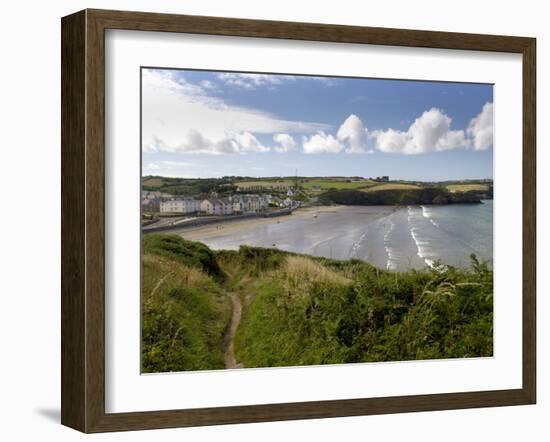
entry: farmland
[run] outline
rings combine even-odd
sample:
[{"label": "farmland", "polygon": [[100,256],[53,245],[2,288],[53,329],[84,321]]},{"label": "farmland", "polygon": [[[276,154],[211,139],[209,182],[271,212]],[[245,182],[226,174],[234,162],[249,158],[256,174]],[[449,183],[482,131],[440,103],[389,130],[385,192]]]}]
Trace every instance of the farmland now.
[{"label": "farmland", "polygon": [[371,180],[362,180],[340,179],[303,179],[301,182],[302,187],[307,191],[313,192],[318,191],[323,191],[331,189],[362,189],[373,185],[375,182]]},{"label": "farmland", "polygon": [[152,188],[160,188],[163,184],[163,179],[158,177],[147,177],[142,181],[142,185],[145,186]]},{"label": "farmland", "polygon": [[263,180],[242,181],[233,183],[241,190],[261,188],[268,190],[273,189],[290,188],[294,186],[294,180],[290,179],[267,179]]},{"label": "farmland", "polygon": [[360,189],[365,192],[372,192],[388,190],[409,190],[420,189],[421,187],[415,184],[403,183],[393,182],[395,183],[387,183],[374,185],[369,187],[364,188]]},{"label": "farmland", "polygon": [[[358,190],[365,189],[376,184],[373,180],[366,179],[334,178],[308,178],[300,177],[297,179],[299,187],[306,193],[314,195],[328,190]],[[241,190],[251,190],[282,191],[294,188],[296,184],[296,178],[286,178],[284,179],[269,179],[245,181],[235,182],[234,184]]]},{"label": "farmland", "polygon": [[469,183],[467,184],[450,184],[446,186],[447,190],[454,193],[455,192],[481,191],[485,191],[489,190],[489,185],[484,183]]},{"label": "farmland", "polygon": [[254,194],[267,194],[274,198],[280,206],[284,200],[298,202],[303,205],[336,204],[357,204],[362,205],[383,204],[439,204],[479,202],[483,199],[492,199],[493,191],[493,180],[465,180],[457,181],[425,182],[398,180],[390,181],[389,177],[365,178],[356,176],[344,177],[323,177],[291,176],[269,177],[228,176],[217,178],[178,178],[151,176],[142,177],[142,189],[148,191],[156,191],[164,193],[163,198],[174,196],[190,196],[198,199],[207,198],[214,193],[221,198],[235,197],[239,195]]}]

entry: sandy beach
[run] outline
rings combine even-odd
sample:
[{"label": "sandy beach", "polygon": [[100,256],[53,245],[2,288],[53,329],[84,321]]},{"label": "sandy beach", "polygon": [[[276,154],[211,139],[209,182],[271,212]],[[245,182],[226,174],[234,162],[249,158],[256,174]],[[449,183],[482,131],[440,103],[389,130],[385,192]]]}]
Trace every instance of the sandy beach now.
[{"label": "sandy beach", "polygon": [[270,218],[255,218],[241,219],[200,226],[183,228],[172,231],[186,239],[203,242],[214,250],[237,250],[242,245],[280,249],[286,251],[336,259],[362,259],[380,268],[399,270],[429,266],[439,260],[448,264],[464,267],[470,266],[470,255],[474,254],[482,260],[492,260],[492,204],[487,202],[481,205],[415,206],[396,207],[390,206],[329,206],[313,207],[296,210],[292,215]]},{"label": "sandy beach", "polygon": [[336,213],[345,210],[346,206],[335,205],[337,206],[326,206],[302,208],[296,210],[290,215],[266,218],[261,217],[236,220],[229,220],[225,222],[185,228],[173,232],[189,240],[195,240],[200,241],[230,235],[234,235],[254,229],[261,226],[284,223],[290,220],[298,220],[302,219],[313,218],[315,214],[330,213]]}]

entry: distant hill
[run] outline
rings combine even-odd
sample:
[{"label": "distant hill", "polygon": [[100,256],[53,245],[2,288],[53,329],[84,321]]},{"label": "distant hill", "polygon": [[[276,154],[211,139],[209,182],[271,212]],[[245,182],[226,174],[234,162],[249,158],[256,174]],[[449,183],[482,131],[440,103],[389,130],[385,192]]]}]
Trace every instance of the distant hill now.
[{"label": "distant hill", "polygon": [[414,187],[410,186],[406,187],[391,187],[391,185],[381,185],[379,189],[374,188],[367,191],[349,190],[335,190],[326,192],[319,196],[319,201],[324,204],[363,205],[400,205],[423,204],[437,204],[441,205],[450,204],[472,204],[481,203],[483,199],[492,199],[492,192],[475,190],[459,191],[451,191],[446,187],[442,186],[436,187]]},{"label": "distant hill", "polygon": [[357,177],[253,177],[231,176],[219,178],[183,178],[152,176],[144,176],[142,180],[142,189],[159,191],[173,195],[195,195],[206,196],[212,192],[227,195],[238,193],[268,193],[284,197],[290,188],[295,192],[294,198],[310,204],[317,200],[324,204],[382,205],[387,204],[433,204],[478,203],[483,199],[493,199],[493,180],[466,180],[435,182],[401,181],[379,181]]}]

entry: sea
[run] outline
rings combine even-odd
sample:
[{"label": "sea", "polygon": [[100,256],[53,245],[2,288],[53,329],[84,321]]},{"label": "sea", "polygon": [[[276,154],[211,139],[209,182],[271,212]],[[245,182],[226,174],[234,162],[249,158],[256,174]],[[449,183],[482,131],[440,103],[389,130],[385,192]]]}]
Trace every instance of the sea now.
[{"label": "sea", "polygon": [[412,268],[432,267],[438,264],[466,267],[471,265],[471,255],[475,254],[480,261],[485,261],[492,265],[493,255],[493,200],[487,200],[480,204],[430,205],[415,205],[395,208],[387,206],[349,206],[330,211],[330,207],[306,217],[291,217],[285,221],[255,226],[243,231],[199,240],[216,249],[237,249],[241,245],[279,248],[288,251],[337,259],[362,259],[380,268],[398,271],[405,271]]}]

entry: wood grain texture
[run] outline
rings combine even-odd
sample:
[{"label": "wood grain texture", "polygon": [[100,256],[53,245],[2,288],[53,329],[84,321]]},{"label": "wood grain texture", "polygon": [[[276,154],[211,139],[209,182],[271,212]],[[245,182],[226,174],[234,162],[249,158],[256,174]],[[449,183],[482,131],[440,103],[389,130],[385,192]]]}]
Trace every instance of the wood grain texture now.
[{"label": "wood grain texture", "polygon": [[85,407],[87,402],[85,395],[86,350],[85,343],[85,301],[86,291],[84,286],[86,253],[84,244],[85,218],[86,213],[84,184],[85,168],[85,86],[85,54],[83,50],[85,38],[85,12],[80,12],[63,19],[62,34],[62,87],[61,91],[62,113],[62,124],[61,189],[62,193],[61,206],[62,259],[61,272],[62,281],[61,312],[62,323],[61,344],[62,405],[61,410],[61,420],[63,424],[79,429],[85,429]]},{"label": "wood grain texture", "polygon": [[523,51],[523,387],[532,404],[536,402],[536,245],[536,107],[536,40],[531,39]]},{"label": "wood grain texture", "polygon": [[[86,10],[64,18],[62,22],[62,352],[62,423],[84,432],[114,431],[314,418],[528,404],[534,403],[536,396],[535,308],[536,274],[536,161],[535,40],[531,38],[298,23],[114,11]],[[106,29],[119,29],[333,42],[520,53],[523,59],[523,388],[514,390],[490,391],[295,403],[110,414],[105,413],[105,105],[105,61],[104,34]]]}]

